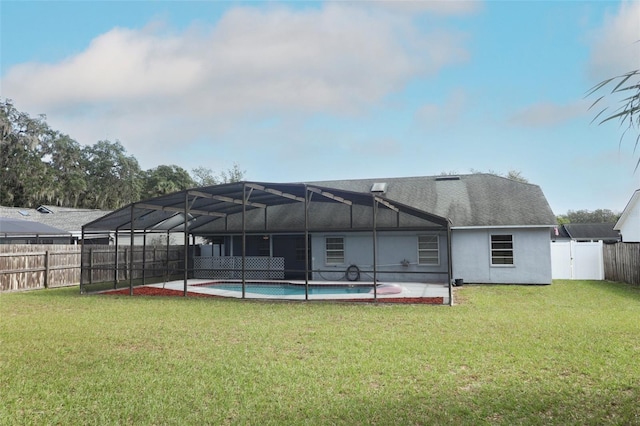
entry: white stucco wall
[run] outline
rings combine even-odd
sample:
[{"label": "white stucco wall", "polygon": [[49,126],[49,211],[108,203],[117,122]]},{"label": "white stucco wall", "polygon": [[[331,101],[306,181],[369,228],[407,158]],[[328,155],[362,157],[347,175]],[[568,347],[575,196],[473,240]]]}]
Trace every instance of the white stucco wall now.
[{"label": "white stucco wall", "polygon": [[[552,280],[549,228],[544,227],[529,229],[524,228],[500,229],[452,229],[452,237],[453,279],[461,278],[467,283],[524,284],[550,284]],[[513,234],[514,265],[491,266],[490,251],[490,238],[491,234]]]}]

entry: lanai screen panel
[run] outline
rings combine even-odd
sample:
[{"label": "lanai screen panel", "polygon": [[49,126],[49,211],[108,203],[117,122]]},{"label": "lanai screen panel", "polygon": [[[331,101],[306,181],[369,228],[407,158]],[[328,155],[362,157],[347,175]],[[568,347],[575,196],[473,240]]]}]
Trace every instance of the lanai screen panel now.
[{"label": "lanai screen panel", "polygon": [[[373,211],[374,197],[371,193],[362,193],[297,184],[280,184],[245,182],[191,189],[135,203],[84,226],[85,231],[130,230],[132,214],[134,230],[176,231],[182,228],[175,226],[176,218],[181,218],[184,223],[184,213],[189,215],[190,233],[194,235],[210,235],[220,233],[255,232],[297,232],[306,230],[329,230],[348,229],[359,230],[372,229],[374,225]],[[447,227],[446,219],[378,197],[376,220],[376,227],[382,229]],[[308,222],[305,221],[305,209],[308,205]]]}]

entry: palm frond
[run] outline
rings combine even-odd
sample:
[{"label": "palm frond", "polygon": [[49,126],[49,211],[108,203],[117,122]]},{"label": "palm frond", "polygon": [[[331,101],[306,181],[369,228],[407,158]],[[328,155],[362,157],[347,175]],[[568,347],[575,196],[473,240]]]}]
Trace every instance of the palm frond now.
[{"label": "palm frond", "polygon": [[615,86],[611,93],[613,93],[617,92],[620,87],[634,75],[632,74],[627,74],[627,75],[623,77],[619,83]]},{"label": "palm frond", "polygon": [[[600,125],[613,120],[619,120],[621,126],[625,126],[619,141],[619,150],[622,146],[623,141],[631,129],[639,131],[636,137],[633,149],[633,156],[637,155],[640,145],[640,69],[636,69],[621,75],[603,80],[588,91],[586,96],[592,96],[597,92],[604,90],[607,87],[613,86],[608,95],[614,95],[620,94],[624,95],[621,100],[617,95],[614,99],[618,102],[619,107],[613,110],[606,106],[597,113],[591,122],[596,122]],[[600,103],[607,95],[602,95],[595,100],[588,109],[591,110],[595,105]],[[634,174],[640,167],[640,155],[634,169]]]}]

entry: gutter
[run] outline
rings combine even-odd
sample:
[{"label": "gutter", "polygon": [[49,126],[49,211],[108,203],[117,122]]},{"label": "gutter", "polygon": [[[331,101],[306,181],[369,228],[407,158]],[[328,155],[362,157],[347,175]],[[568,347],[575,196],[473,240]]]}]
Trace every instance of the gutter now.
[{"label": "gutter", "polygon": [[451,229],[454,230],[463,230],[484,229],[529,229],[533,228],[540,229],[547,229],[552,228],[558,226],[556,224],[548,225],[506,225],[484,226],[452,226]]}]

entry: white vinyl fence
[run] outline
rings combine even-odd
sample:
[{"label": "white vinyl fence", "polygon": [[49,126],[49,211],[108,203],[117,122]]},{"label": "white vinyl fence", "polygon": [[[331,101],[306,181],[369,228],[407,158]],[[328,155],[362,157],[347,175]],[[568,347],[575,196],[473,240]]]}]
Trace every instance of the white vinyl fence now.
[{"label": "white vinyl fence", "polygon": [[604,280],[603,242],[594,242],[557,241],[551,243],[552,279],[597,280]]}]

